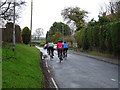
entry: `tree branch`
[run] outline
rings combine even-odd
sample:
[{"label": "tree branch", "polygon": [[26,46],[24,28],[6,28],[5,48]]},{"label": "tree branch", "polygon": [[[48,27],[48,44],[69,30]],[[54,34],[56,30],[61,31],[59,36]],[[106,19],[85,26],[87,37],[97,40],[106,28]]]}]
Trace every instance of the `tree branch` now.
[{"label": "tree branch", "polygon": [[3,11],[2,15],[6,15],[5,14],[8,10],[10,7],[11,1],[10,3],[9,1],[8,6],[4,12]]},{"label": "tree branch", "polygon": [[0,8],[4,5],[6,4],[7,0],[1,5],[0,4]]}]

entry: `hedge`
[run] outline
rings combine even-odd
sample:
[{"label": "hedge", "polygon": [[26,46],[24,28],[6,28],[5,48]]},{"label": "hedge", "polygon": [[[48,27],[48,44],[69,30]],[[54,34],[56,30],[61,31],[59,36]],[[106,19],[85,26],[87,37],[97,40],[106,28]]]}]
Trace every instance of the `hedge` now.
[{"label": "hedge", "polygon": [[102,52],[106,52],[111,53],[116,55],[117,54],[120,52],[120,21],[118,22],[113,22],[102,25],[89,26],[89,27],[83,29],[76,32],[76,38],[78,45],[79,48],[83,48],[85,50],[96,50]]}]

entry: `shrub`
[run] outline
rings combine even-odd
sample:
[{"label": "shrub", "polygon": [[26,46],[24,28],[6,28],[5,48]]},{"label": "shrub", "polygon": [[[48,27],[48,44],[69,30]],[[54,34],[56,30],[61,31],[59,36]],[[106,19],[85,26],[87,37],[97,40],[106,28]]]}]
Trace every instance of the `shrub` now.
[{"label": "shrub", "polygon": [[23,43],[28,44],[30,42],[30,38],[31,32],[28,27],[25,27],[22,31],[22,33]]}]

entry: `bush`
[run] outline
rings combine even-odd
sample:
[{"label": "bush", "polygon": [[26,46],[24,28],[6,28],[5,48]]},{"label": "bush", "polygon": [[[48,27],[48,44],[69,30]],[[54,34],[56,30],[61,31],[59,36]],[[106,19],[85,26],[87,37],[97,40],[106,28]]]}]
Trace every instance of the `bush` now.
[{"label": "bush", "polygon": [[[120,27],[120,22],[114,22],[116,23],[111,23],[110,26],[109,31],[110,29],[111,39],[112,49],[114,54],[118,54],[120,51],[120,29],[119,25]],[[109,42],[110,42],[110,41],[109,40]]]},{"label": "bush", "polygon": [[30,38],[31,32],[28,27],[25,27],[22,31],[22,33],[23,43],[28,44],[30,42]]},{"label": "bush", "polygon": [[89,48],[89,45],[87,37],[87,30],[86,29],[82,29],[82,30],[76,32],[76,38],[78,45],[79,48],[82,48],[86,50]]},{"label": "bush", "polygon": [[45,44],[45,42],[42,42],[39,44],[42,48]]}]

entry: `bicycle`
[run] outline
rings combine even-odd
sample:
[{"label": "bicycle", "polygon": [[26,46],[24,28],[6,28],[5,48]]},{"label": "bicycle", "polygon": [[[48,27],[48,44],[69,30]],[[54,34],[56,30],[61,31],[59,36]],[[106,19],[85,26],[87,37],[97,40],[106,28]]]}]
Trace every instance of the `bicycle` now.
[{"label": "bicycle", "polygon": [[58,54],[58,56],[61,64],[62,59],[63,61],[63,57],[62,53],[63,53],[62,49],[59,49]]},{"label": "bicycle", "polygon": [[63,57],[66,61],[67,59],[67,52],[64,52],[64,55]]},{"label": "bicycle", "polygon": [[63,57],[66,61],[67,59],[67,49],[64,49],[63,54],[64,55]]}]

